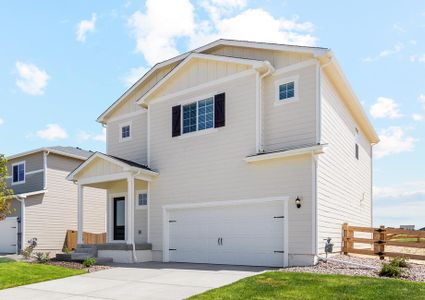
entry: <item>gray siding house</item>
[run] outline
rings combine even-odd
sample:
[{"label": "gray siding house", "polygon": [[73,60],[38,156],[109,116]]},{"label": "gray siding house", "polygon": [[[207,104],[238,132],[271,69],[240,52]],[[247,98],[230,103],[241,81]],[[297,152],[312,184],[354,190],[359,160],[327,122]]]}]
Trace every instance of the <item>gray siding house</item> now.
[{"label": "gray siding house", "polygon": [[[11,204],[12,214],[5,220],[0,222],[0,253],[18,252],[25,247],[28,240],[34,237],[38,239],[38,251],[58,252],[62,250],[67,230],[77,230],[77,186],[73,183],[66,180],[66,176],[93,153],[79,148],[58,146],[38,149],[14,155],[8,156],[8,171],[7,186],[13,190],[15,195]],[[87,223],[84,231],[99,233],[105,232],[105,219],[106,209],[104,200],[106,193],[102,190],[92,188],[87,191],[91,202],[87,205],[86,212]]]}]

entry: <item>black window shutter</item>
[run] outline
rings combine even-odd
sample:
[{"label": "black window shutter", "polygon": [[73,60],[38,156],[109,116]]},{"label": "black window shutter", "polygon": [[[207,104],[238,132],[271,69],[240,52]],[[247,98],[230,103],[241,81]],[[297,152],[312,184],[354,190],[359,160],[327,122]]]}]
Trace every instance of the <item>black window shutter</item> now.
[{"label": "black window shutter", "polygon": [[181,134],[181,105],[176,106],[172,107],[172,137],[180,136]]},{"label": "black window shutter", "polygon": [[221,93],[214,96],[215,106],[214,114],[215,128],[225,126],[225,93]]}]

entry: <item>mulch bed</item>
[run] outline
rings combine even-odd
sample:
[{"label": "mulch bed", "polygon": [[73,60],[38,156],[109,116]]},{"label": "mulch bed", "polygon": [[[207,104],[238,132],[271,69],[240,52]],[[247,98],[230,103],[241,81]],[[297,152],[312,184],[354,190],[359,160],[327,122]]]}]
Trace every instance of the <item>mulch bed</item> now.
[{"label": "mulch bed", "polygon": [[73,269],[86,269],[89,273],[98,271],[110,269],[112,268],[111,266],[103,265],[96,265],[89,267],[91,268],[86,268],[85,266],[78,262],[66,261],[50,260],[47,264],[57,266]]},{"label": "mulch bed", "polygon": [[[316,266],[300,267],[292,267],[281,269],[282,272],[303,272],[325,274],[350,275],[356,276],[379,277],[378,273],[381,267],[382,263],[378,258],[374,258],[359,256],[336,255],[329,258],[327,262],[320,261]],[[405,274],[400,279],[408,280],[412,281],[425,282],[425,265],[408,262],[410,268],[405,269]]]}]

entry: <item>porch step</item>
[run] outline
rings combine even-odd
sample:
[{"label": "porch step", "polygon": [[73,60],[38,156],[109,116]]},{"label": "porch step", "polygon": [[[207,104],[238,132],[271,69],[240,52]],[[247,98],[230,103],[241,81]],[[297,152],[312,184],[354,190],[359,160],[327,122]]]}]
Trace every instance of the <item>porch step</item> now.
[{"label": "porch step", "polygon": [[75,252],[71,254],[71,260],[76,261],[83,261],[88,258],[97,258],[94,255],[86,253],[75,253]]},{"label": "porch step", "polygon": [[75,253],[81,253],[88,254],[94,257],[96,257],[98,253],[98,250],[96,246],[88,245],[78,245],[74,252]]}]

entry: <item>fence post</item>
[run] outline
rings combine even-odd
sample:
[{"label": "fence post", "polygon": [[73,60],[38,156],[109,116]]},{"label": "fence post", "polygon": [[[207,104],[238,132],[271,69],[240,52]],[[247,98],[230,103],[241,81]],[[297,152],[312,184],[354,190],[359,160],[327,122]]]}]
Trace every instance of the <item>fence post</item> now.
[{"label": "fence post", "polygon": [[342,226],[342,231],[343,237],[342,235],[343,248],[342,246],[343,253],[344,255],[348,255],[348,223],[344,223]]},{"label": "fence post", "polygon": [[386,226],[382,225],[380,227],[380,245],[379,252],[381,253],[380,258],[380,260],[384,260],[385,256],[384,257],[385,252],[386,238],[386,232],[385,227]]}]

